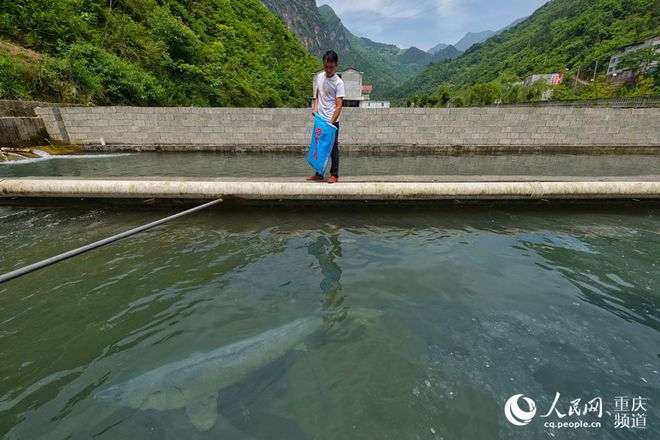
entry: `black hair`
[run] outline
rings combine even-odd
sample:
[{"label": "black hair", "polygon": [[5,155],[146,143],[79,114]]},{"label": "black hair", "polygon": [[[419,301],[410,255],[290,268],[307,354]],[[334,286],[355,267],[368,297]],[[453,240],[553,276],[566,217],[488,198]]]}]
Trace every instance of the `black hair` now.
[{"label": "black hair", "polygon": [[328,50],[323,56],[323,61],[325,62],[338,63],[338,56],[336,52],[332,50]]}]

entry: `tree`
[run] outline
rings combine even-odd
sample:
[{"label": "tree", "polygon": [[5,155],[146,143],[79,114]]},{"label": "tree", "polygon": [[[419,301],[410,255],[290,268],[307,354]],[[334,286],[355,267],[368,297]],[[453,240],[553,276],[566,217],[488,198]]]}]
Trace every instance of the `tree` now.
[{"label": "tree", "polygon": [[617,66],[618,68],[633,71],[635,78],[645,75],[649,68],[660,62],[660,50],[657,46],[653,45],[635,51],[623,56]]},{"label": "tree", "polygon": [[640,75],[637,80],[635,89],[630,93],[630,96],[637,97],[645,97],[652,96],[657,94],[657,89],[654,85],[654,78],[650,76],[642,76]]},{"label": "tree", "polygon": [[501,93],[501,87],[494,83],[480,83],[472,87],[469,92],[469,105],[489,105],[494,103],[500,97]]},{"label": "tree", "polygon": [[11,45],[9,51],[0,46],[0,61],[6,56],[16,72],[5,65],[0,66],[0,94],[28,99],[98,104],[252,106],[305,106],[312,73],[319,68],[318,61],[308,54],[282,21],[274,16],[257,0],[66,0],[53,1],[35,0],[0,0],[0,39]]},{"label": "tree", "polygon": [[461,95],[457,95],[453,97],[452,102],[453,106],[456,107],[464,107],[465,105],[465,100],[463,96]]},{"label": "tree", "polygon": [[537,100],[541,100],[545,92],[551,88],[546,81],[542,80],[537,80],[529,86],[528,100],[532,101]]},{"label": "tree", "polygon": [[441,85],[440,85],[436,91],[437,105],[440,107],[446,107],[450,99],[449,88],[450,87],[445,84]]},{"label": "tree", "polygon": [[567,66],[590,65],[592,70],[596,61],[601,65],[623,47],[638,43],[658,35],[658,0],[554,0],[547,3],[519,25],[479,45],[475,45],[458,58],[447,62],[430,64],[419,74],[391,92],[389,97],[403,99],[415,93],[434,93],[439,85],[452,81],[452,88],[460,89],[472,85],[494,81],[503,71],[522,77],[538,73],[563,71]]}]

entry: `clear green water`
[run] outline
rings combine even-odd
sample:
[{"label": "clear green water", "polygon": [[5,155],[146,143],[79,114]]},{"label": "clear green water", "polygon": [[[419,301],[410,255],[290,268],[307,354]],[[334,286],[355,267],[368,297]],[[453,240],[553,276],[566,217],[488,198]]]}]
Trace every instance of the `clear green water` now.
[{"label": "clear green water", "polygon": [[[340,174],[347,176],[386,175],[549,175],[616,176],[658,174],[660,167],[660,154],[501,154],[460,154],[455,155],[433,154],[421,154],[373,155],[340,153]],[[0,164],[0,177],[55,175],[68,176],[184,176],[195,177],[218,176],[264,176],[268,177],[287,176],[308,176],[311,170],[304,154],[274,153],[247,154],[179,153],[139,153],[118,155],[85,155],[63,156],[9,164]]]},{"label": "clear green water", "polygon": [[[626,212],[483,210],[257,211],[212,211],[200,213],[13,281],[0,286],[0,434],[9,438],[144,439],[218,438],[229,439],[584,439],[660,439],[660,210]],[[192,426],[184,410],[136,410],[94,400],[96,392],[197,352],[205,353],[323,310],[337,317],[335,326],[306,338],[307,351],[292,350],[220,393],[217,402],[220,417],[214,428],[202,433]],[[169,212],[0,207],[0,273],[162,217]],[[545,428],[544,421],[559,421],[558,417],[538,418],[549,410],[556,393],[560,392],[559,409],[565,413],[572,399],[603,398],[602,428],[586,430]],[[615,396],[648,397],[646,429],[614,429]],[[505,419],[503,406],[510,396],[521,393],[535,400],[539,412],[529,425],[516,428]],[[359,308],[378,309],[383,315],[359,323],[350,317]],[[565,420],[600,420],[592,416]],[[348,318],[339,318],[348,307]]]}]

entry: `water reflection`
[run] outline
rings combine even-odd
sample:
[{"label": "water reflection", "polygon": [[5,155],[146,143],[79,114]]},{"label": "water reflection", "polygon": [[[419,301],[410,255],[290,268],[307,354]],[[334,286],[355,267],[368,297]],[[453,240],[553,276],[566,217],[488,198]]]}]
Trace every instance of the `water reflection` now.
[{"label": "water reflection", "polygon": [[323,278],[320,283],[320,287],[322,292],[321,307],[324,317],[324,321],[332,327],[347,318],[348,307],[340,280],[342,273],[341,267],[337,264],[336,260],[342,257],[342,250],[338,232],[318,236],[307,248],[308,253],[317,259]]}]

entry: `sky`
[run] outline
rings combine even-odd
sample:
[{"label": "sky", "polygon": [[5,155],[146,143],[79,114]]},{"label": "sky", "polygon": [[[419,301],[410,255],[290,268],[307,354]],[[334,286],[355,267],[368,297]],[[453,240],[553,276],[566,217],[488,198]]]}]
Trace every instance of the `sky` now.
[{"label": "sky", "polygon": [[344,24],[353,34],[379,42],[393,44],[403,48],[415,46],[426,51],[439,43],[455,44],[468,32],[478,32],[486,30],[499,30],[519,18],[530,15],[548,0],[317,0],[317,5],[327,4],[333,8]]}]

